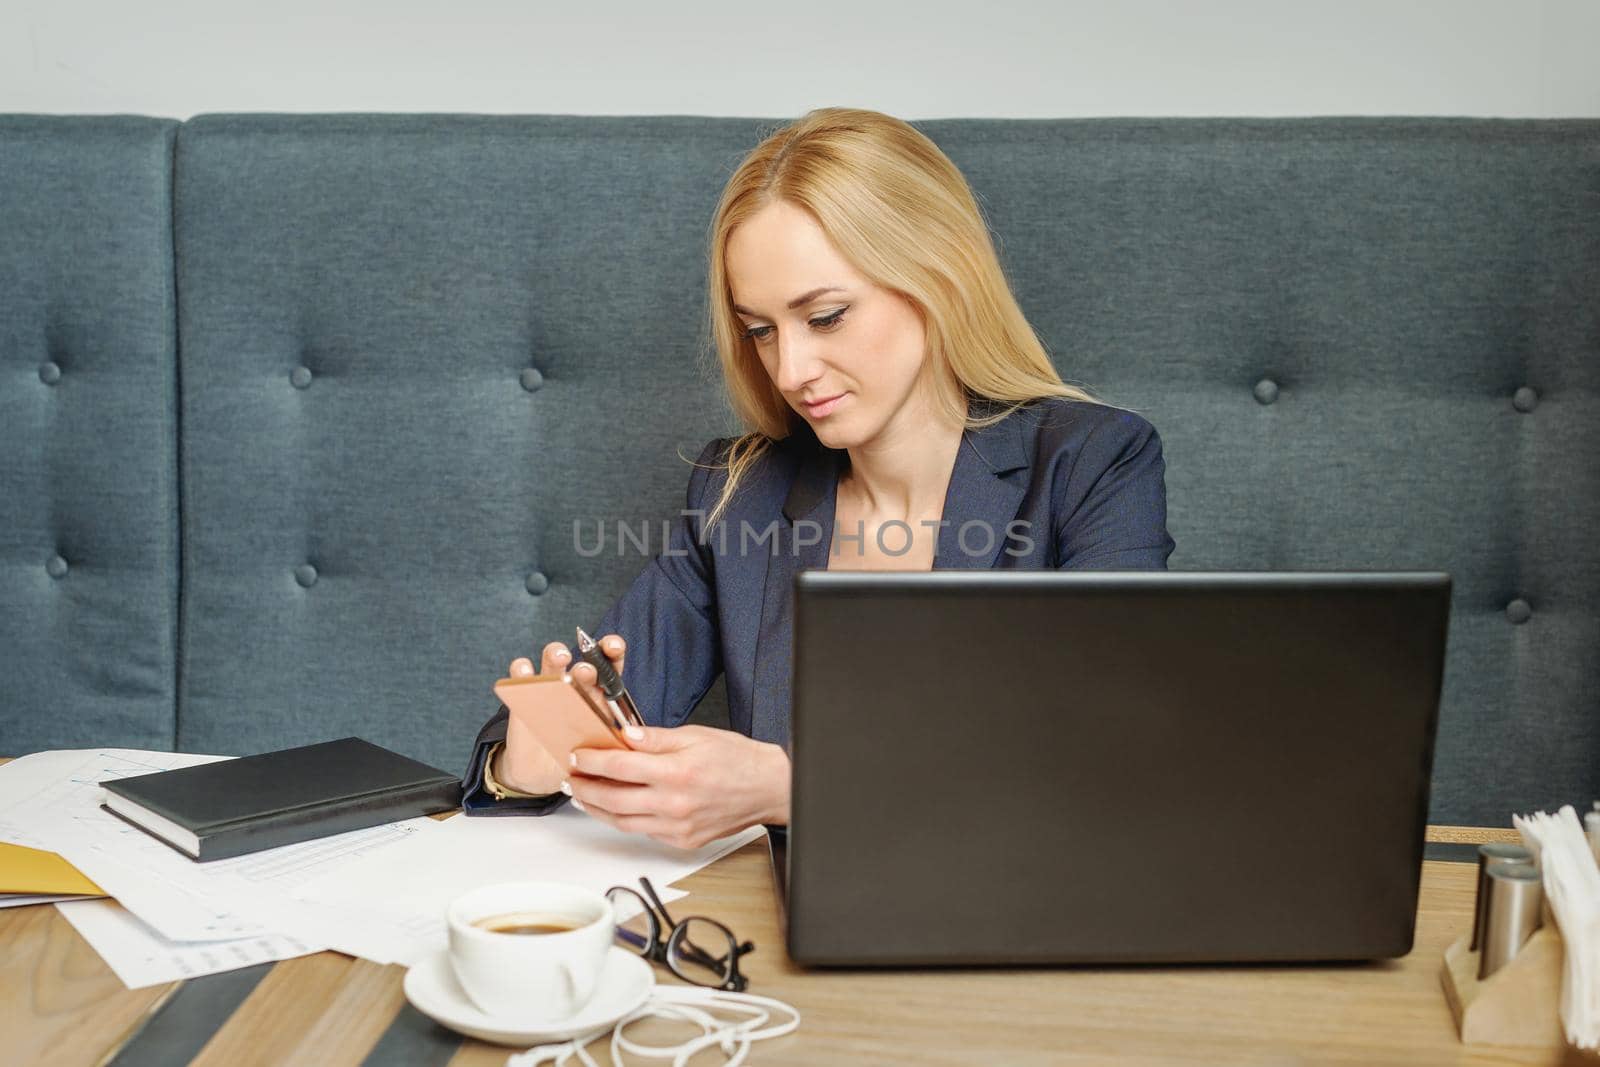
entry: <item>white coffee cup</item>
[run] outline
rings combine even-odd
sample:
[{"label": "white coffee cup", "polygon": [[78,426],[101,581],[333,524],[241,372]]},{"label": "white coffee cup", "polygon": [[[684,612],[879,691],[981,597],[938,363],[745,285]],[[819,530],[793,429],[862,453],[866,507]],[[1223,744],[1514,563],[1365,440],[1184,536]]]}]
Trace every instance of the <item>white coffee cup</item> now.
[{"label": "white coffee cup", "polygon": [[[450,963],[459,982],[471,1001],[487,1015],[527,1022],[554,1022],[573,1016],[592,996],[615,934],[614,913],[606,896],[570,883],[543,881],[494,884],[476,889],[452,901],[447,912]],[[493,925],[531,927],[568,927],[557,932],[515,933],[486,928]]]}]

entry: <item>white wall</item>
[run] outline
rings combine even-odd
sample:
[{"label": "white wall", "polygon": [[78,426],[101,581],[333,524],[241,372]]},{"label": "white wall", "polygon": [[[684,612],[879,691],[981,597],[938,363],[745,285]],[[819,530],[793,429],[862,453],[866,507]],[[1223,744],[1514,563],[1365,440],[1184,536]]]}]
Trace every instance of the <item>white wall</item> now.
[{"label": "white wall", "polygon": [[957,116],[1436,115],[1515,117],[1600,117],[1600,0],[1194,0],[909,2],[806,0],[596,0],[561,4],[496,0],[350,2],[189,0],[132,4],[117,0],[0,0],[0,111],[146,114],[182,118],[214,111],[392,111],[731,115],[785,118],[831,103],[870,107],[911,119]]}]

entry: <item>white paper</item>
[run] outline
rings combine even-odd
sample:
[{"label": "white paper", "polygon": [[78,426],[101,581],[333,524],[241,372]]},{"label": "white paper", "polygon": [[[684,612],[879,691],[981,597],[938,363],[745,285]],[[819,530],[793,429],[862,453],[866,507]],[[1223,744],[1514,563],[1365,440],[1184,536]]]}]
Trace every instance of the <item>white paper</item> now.
[{"label": "white paper", "polygon": [[[88,749],[41,752],[15,759],[0,767],[0,840],[32,847],[48,847],[47,840],[73,836],[83,815],[97,812],[102,781],[212,762],[230,757],[117,749]],[[99,817],[115,819],[100,812]]]},{"label": "white paper", "polygon": [[500,882],[542,880],[573,882],[600,893],[617,884],[638,890],[640,876],[648,877],[666,902],[687,895],[668,886],[765,833],[759,825],[691,851],[677,849],[641,835],[621,832],[568,806],[548,815],[520,817],[470,817],[459,814],[441,822],[436,830],[372,854],[292,890],[295,898],[364,911],[372,921],[404,920],[411,944],[399,936],[373,948],[406,965],[446,943],[445,910],[453,899],[477,887]]},{"label": "white paper", "polygon": [[35,847],[30,841],[18,838],[24,833],[20,828],[8,825],[4,820],[4,814],[7,809],[53,785],[95,752],[95,750],[54,750],[17,757],[0,766],[0,841]]},{"label": "white paper", "polygon": [[324,909],[300,907],[287,896],[287,889],[320,876],[359,855],[434,829],[434,819],[417,818],[201,864],[99,807],[102,781],[230,758],[189,754],[106,749],[89,751],[51,783],[0,812],[0,836],[29,838],[34,845],[60,854],[163,937],[174,941],[203,941],[288,934],[308,942],[327,943],[345,919]]},{"label": "white paper", "polygon": [[60,912],[94,948],[128,988],[139,988],[319,952],[323,946],[304,943],[290,936],[279,935],[211,942],[179,942],[166,939],[112,900],[88,900],[56,905]]},{"label": "white paper", "polygon": [[57,903],[88,899],[100,899],[98,895],[90,894],[83,895],[61,894],[40,894],[36,895],[16,893],[18,894],[0,894],[0,908],[15,907],[40,903]]},{"label": "white paper", "polygon": [[686,895],[670,885],[765,832],[758,826],[690,852],[621,832],[570,808],[538,817],[420,818],[202,864],[99,808],[102,781],[231,758],[113,748],[36,753],[0,767],[0,840],[56,851],[117,899],[59,903],[60,909],[130,988],[331,949],[376,961],[408,965],[447,944],[444,910],[453,898],[482,884],[554,878],[602,891],[616,884],[637,888],[640,876],[649,877],[667,903]]},{"label": "white paper", "polygon": [[120,842],[65,843],[57,850],[87,876],[167,937],[179,940],[204,940],[284,932],[326,940],[328,927],[313,925],[318,917],[289,898],[286,891],[364,853],[432,829],[432,821],[426,818],[385,825],[202,864],[194,861],[132,827],[122,824]]}]

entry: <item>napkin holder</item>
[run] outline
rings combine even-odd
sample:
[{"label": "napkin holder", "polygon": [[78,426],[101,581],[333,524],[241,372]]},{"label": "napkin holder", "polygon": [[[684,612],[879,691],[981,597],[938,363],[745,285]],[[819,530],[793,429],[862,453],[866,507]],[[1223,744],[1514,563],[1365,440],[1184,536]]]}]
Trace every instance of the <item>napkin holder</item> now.
[{"label": "napkin holder", "polygon": [[1470,1045],[1488,1045],[1525,1048],[1564,1049],[1568,1047],[1558,1013],[1564,957],[1563,941],[1555,924],[1547,920],[1523,945],[1517,955],[1486,979],[1478,979],[1480,952],[1469,951],[1470,935],[1459,937],[1444,953],[1441,979],[1462,1043]]}]

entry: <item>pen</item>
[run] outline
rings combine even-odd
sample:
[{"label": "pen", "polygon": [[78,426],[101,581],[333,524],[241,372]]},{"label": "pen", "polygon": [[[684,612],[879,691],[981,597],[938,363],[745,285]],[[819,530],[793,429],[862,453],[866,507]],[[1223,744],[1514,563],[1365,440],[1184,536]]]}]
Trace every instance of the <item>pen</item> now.
[{"label": "pen", "polygon": [[633,700],[626,690],[609,659],[594,640],[579,626],[576,630],[579,656],[596,670],[598,682],[613,712],[627,722],[640,726],[645,725]]}]

